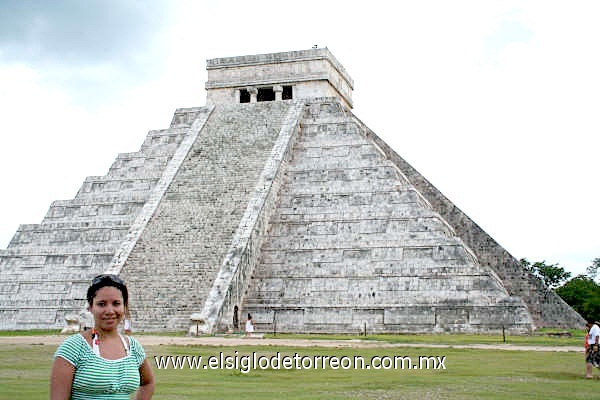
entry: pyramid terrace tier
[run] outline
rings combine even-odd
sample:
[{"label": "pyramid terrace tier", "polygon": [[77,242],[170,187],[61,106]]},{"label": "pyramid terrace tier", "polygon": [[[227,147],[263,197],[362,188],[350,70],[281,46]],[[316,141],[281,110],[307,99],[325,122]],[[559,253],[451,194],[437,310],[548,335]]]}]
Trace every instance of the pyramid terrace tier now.
[{"label": "pyramid terrace tier", "polygon": [[498,334],[505,332],[512,334],[523,334],[531,332],[531,326],[528,322],[527,311],[522,305],[509,303],[479,306],[469,305],[449,305],[413,304],[402,306],[363,306],[341,307],[332,306],[318,307],[272,307],[253,306],[246,309],[252,314],[256,330],[264,332],[344,333],[362,334],[387,333],[477,333]]}]

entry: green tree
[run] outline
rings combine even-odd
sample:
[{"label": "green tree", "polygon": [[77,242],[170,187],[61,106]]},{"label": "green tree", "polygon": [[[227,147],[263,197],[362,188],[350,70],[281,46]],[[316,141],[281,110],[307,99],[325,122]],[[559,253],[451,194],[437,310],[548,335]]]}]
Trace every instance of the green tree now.
[{"label": "green tree", "polygon": [[585,319],[595,321],[600,320],[600,286],[591,277],[584,275],[579,275],[570,280],[556,290],[557,294]]},{"label": "green tree", "polygon": [[594,258],[596,259],[592,260],[592,265],[588,266],[586,270],[586,274],[592,279],[596,279],[597,276],[600,269],[600,258]]},{"label": "green tree", "polygon": [[548,264],[544,261],[531,263],[525,257],[519,261],[523,267],[523,268],[537,276],[550,288],[553,289],[557,287],[563,282],[571,277],[571,273],[564,270],[564,268],[559,266],[559,264]]}]

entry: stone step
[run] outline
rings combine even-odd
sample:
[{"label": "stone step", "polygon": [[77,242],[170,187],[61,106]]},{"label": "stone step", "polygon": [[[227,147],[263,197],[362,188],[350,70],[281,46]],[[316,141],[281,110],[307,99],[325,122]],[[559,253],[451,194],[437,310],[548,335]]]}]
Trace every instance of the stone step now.
[{"label": "stone step", "polygon": [[[444,235],[436,235],[428,234],[421,237],[411,237],[398,235],[388,235],[384,237],[380,234],[365,234],[355,238],[351,236],[331,237],[332,235],[313,236],[299,239],[285,238],[271,238],[263,248],[264,251],[292,252],[305,250],[318,251],[336,251],[344,259],[352,260],[366,258],[372,258],[372,249],[378,250],[396,247],[404,248],[402,258],[429,258],[433,257],[445,259],[467,259],[469,256],[462,243],[457,243],[456,238],[448,238]],[[414,236],[419,235],[418,231]]]},{"label": "stone step", "polygon": [[78,192],[75,198],[80,198],[82,195],[86,195],[98,193],[115,192],[119,192],[124,191],[125,193],[137,191],[149,191],[156,183],[160,178],[162,172],[157,172],[143,177],[124,177],[92,176],[87,177]]},{"label": "stone step", "polygon": [[[396,191],[388,192],[384,191],[374,192],[334,193],[308,194],[300,194],[289,196],[282,196],[281,201],[280,214],[329,214],[337,211],[340,217],[354,219],[357,215],[361,215],[363,219],[377,218],[377,215],[386,215],[392,219],[399,219],[406,218],[410,219],[421,218],[437,215],[431,212],[428,204],[417,194],[412,193],[412,191]],[[415,203],[420,206],[415,208]],[[308,218],[315,218],[312,215]]]},{"label": "stone step", "polygon": [[329,194],[338,195],[358,193],[365,192],[366,188],[370,193],[377,192],[389,192],[399,188],[398,180],[394,179],[379,178],[379,179],[334,180],[319,182],[316,181],[304,183],[298,183],[286,194],[290,196],[301,195],[325,195]]},{"label": "stone step", "polygon": [[[333,169],[313,168],[288,170],[285,174],[285,180],[288,184],[293,182],[292,190],[296,185],[307,184],[317,184],[321,182],[334,183],[339,182],[356,181],[360,180],[362,182],[370,180],[375,182],[381,179],[400,179],[396,168],[388,162],[384,162],[370,167],[361,167],[349,166],[339,169]],[[403,187],[407,187],[405,182],[403,182]]]},{"label": "stone step", "polygon": [[383,161],[380,154],[376,152],[358,154],[358,152],[352,152],[348,157],[341,157],[321,159],[314,157],[303,159],[293,158],[289,165],[288,171],[298,171],[311,170],[319,168],[327,170],[338,169],[343,169],[348,167],[348,159],[354,157],[360,157],[353,160],[351,164],[352,168],[366,168],[375,167],[381,164]]},{"label": "stone step", "polygon": [[409,333],[429,332],[434,333],[450,333],[471,332],[490,333],[506,331],[516,333],[525,332],[530,328],[529,324],[522,322],[527,320],[522,308],[509,305],[500,305],[479,307],[469,306],[456,306],[446,307],[442,305],[414,304],[403,307],[326,307],[317,309],[309,307],[249,307],[248,311],[252,313],[256,329],[260,331],[328,333],[349,332],[362,332],[366,329],[370,333],[388,332]]},{"label": "stone step", "polygon": [[110,196],[99,198],[64,200],[54,201],[44,219],[45,222],[75,221],[80,223],[86,221],[97,221],[101,219],[108,219],[126,221],[128,220],[132,222],[145,203],[147,195],[145,193],[140,196],[130,196],[133,198],[121,198],[115,199]]},{"label": "stone step", "polygon": [[132,157],[122,157],[122,154],[113,164],[106,175],[107,177],[124,178],[142,178],[149,177],[153,178],[160,175],[170,160],[175,149],[169,154],[161,156],[152,155],[154,156]]},{"label": "stone step", "polygon": [[96,243],[100,242],[110,243],[112,242],[118,244],[124,238],[128,231],[129,227],[124,225],[118,227],[86,228],[73,228],[49,229],[42,225],[38,226],[42,229],[36,230],[25,230],[19,229],[11,240],[10,245],[12,249],[22,246],[68,246],[86,243]]},{"label": "stone step", "polygon": [[[169,129],[150,131],[146,137],[137,153],[130,153],[133,154],[139,153],[146,156],[163,153],[172,154],[187,132],[187,126],[186,128],[174,129]],[[126,154],[125,152],[120,154]]]},{"label": "stone step", "polygon": [[184,128],[186,129],[190,127],[196,118],[202,115],[206,115],[209,110],[209,107],[189,107],[185,108],[177,108],[174,114],[170,125],[170,129],[180,129]]},{"label": "stone step", "polygon": [[295,262],[284,262],[269,264],[269,274],[256,272],[252,275],[252,279],[277,279],[345,277],[350,278],[377,278],[382,279],[395,278],[414,278],[424,276],[435,278],[443,276],[448,278],[479,275],[485,272],[463,264],[453,266],[449,260],[437,260],[418,266],[410,260],[395,260],[377,261],[365,260],[360,263],[352,264],[358,268],[347,269],[347,263],[339,262],[305,262],[300,264]]},{"label": "stone step", "polygon": [[106,243],[89,243],[84,245],[64,246],[57,247],[49,246],[33,246],[25,248],[14,248],[8,247],[5,254],[2,259],[9,259],[13,257],[36,257],[42,260],[44,260],[46,256],[53,255],[66,256],[84,254],[95,254],[108,255],[112,256],[114,253],[114,246]]},{"label": "stone step", "polygon": [[374,205],[350,206],[345,209],[341,209],[333,206],[328,208],[322,207],[295,207],[281,208],[277,209],[273,218],[273,222],[289,224],[322,223],[341,221],[354,222],[369,219],[379,220],[387,217],[392,221],[398,221],[397,223],[404,221],[408,224],[409,221],[420,220],[431,218],[438,218],[438,215],[429,209],[416,209],[408,205],[397,205],[385,204],[378,206]]},{"label": "stone step", "polygon": [[320,296],[313,295],[301,297],[281,297],[274,293],[261,293],[262,296],[253,296],[246,299],[245,309],[264,307],[312,308],[316,311],[330,307],[345,307],[349,308],[360,307],[396,307],[411,306],[418,304],[436,306],[471,306],[475,305],[479,307],[494,306],[499,296],[487,295],[482,291],[476,291],[465,293],[450,293],[434,296],[435,292],[415,294],[408,294],[401,296],[396,293],[379,293],[374,296],[370,296],[366,293],[359,293],[355,295],[351,295],[338,291],[329,291]]},{"label": "stone step", "polygon": [[26,269],[21,269],[13,273],[9,272],[3,273],[0,279],[0,290],[9,293],[15,293],[21,283],[29,284],[32,283],[49,283],[47,282],[63,283],[67,282],[78,287],[87,289],[92,278],[102,272],[99,266],[92,266],[88,268],[77,268],[77,266],[65,265],[62,268],[46,266],[34,271],[30,271]]},{"label": "stone step", "polygon": [[68,314],[76,313],[80,307],[72,307],[74,308],[65,307],[59,311],[55,308],[33,308],[20,307],[16,305],[12,308],[5,308],[0,305],[0,320],[2,320],[3,329],[9,330],[50,329],[62,329],[65,324],[64,316]]},{"label": "stone step", "polygon": [[433,214],[427,217],[413,218],[387,218],[383,217],[371,218],[362,218],[355,216],[351,219],[342,219],[338,214],[325,214],[320,218],[316,218],[312,220],[305,220],[311,216],[304,216],[303,220],[299,221],[293,221],[278,219],[272,220],[268,233],[272,236],[290,236],[295,237],[302,236],[335,234],[336,235],[351,235],[371,233],[398,233],[437,232],[445,234],[447,236],[453,236],[453,230],[438,217]]}]

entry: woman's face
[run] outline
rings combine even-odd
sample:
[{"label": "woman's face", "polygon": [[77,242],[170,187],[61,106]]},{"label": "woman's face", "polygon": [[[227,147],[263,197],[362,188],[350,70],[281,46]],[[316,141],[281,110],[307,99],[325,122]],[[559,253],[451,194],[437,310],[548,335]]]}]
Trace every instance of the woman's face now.
[{"label": "woman's face", "polygon": [[116,329],[124,314],[125,308],[122,292],[117,288],[110,286],[105,286],[97,291],[89,310],[92,314],[94,318],[96,328],[104,331],[108,331]]}]

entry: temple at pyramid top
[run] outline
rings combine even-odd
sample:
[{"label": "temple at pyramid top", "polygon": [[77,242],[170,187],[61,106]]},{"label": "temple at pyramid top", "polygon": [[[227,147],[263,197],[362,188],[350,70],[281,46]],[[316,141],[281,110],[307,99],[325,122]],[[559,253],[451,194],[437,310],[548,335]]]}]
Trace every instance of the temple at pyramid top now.
[{"label": "temple at pyramid top", "polygon": [[319,48],[306,50],[242,56],[219,58],[207,60],[208,79],[206,83],[207,95],[207,103],[211,104],[230,103],[245,103],[326,97],[332,97],[339,98],[346,107],[352,108],[352,100],[353,80],[344,68],[327,48]]}]

